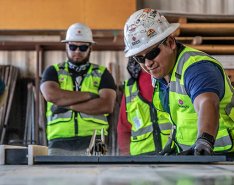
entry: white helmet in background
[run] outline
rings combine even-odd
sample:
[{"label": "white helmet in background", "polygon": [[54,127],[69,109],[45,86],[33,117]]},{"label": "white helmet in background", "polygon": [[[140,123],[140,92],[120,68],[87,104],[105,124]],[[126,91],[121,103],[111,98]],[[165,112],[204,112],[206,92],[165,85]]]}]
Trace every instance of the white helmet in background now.
[{"label": "white helmet in background", "polygon": [[93,40],[92,32],[90,28],[84,24],[78,23],[74,23],[76,24],[72,24],[68,29],[66,35],[66,39],[61,41],[62,42],[83,42],[96,43]]},{"label": "white helmet in background", "polygon": [[171,34],[179,27],[179,23],[169,24],[165,17],[160,15],[158,11],[153,9],[147,8],[149,9],[142,9],[137,11],[131,15],[125,24],[124,31],[125,53],[125,57],[129,57],[137,54],[154,45],[158,43],[167,37]]}]

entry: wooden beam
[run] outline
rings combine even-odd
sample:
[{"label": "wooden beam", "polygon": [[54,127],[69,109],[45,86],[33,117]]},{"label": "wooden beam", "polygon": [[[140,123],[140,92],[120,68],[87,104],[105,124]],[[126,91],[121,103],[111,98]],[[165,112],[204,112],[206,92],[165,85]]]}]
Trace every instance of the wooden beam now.
[{"label": "wooden beam", "polygon": [[218,54],[216,55],[220,54],[233,55],[234,51],[234,45],[229,46],[231,45],[188,45],[186,46],[192,47],[199,50],[203,51],[209,54]]},{"label": "wooden beam", "polygon": [[180,25],[181,35],[196,35],[201,36],[205,35],[218,36],[234,36],[234,23],[218,23],[214,24],[208,23],[189,23],[187,24],[182,24]]}]

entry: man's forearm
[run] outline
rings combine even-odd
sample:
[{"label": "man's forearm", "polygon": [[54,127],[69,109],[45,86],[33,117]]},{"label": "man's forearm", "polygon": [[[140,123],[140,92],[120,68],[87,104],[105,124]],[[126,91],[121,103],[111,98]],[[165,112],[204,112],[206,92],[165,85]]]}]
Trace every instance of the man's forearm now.
[{"label": "man's forearm", "polygon": [[199,103],[196,110],[198,114],[198,137],[204,133],[207,133],[211,135],[215,138],[216,137],[219,125],[219,101],[218,96],[212,93],[209,93],[209,97],[201,97],[200,102],[196,102]]},{"label": "man's forearm", "polygon": [[75,111],[84,113],[93,115],[97,115],[102,114],[111,113],[113,110],[112,106],[107,102],[101,99],[101,98],[98,98],[87,101],[69,106],[69,109],[71,109]]},{"label": "man's forearm", "polygon": [[53,82],[44,82],[40,87],[42,93],[44,97],[47,102],[51,102],[58,106],[69,106],[78,103],[84,102],[89,100],[93,98],[89,92],[84,92],[65,90],[61,89],[57,83]]}]

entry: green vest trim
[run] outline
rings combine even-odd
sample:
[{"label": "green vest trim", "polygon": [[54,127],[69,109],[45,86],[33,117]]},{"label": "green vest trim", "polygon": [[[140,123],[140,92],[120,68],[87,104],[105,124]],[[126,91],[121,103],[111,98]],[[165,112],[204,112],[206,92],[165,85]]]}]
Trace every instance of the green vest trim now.
[{"label": "green vest trim", "polygon": [[202,52],[188,47],[186,47],[180,54],[177,61],[172,73],[171,78],[169,95],[170,103],[170,107],[171,117],[177,128],[176,136],[176,140],[179,145],[183,150],[188,148],[196,141],[197,133],[197,121],[198,117],[196,112],[190,99],[185,90],[184,85],[184,74],[187,68],[193,64],[200,61],[206,60],[214,63],[220,66],[222,70],[225,77],[225,93],[223,98],[220,103],[220,113],[219,128],[218,133],[216,138],[214,151],[218,152],[229,151],[234,151],[233,147],[234,125],[234,91],[231,85],[229,80],[226,75],[219,62],[213,58]]},{"label": "green vest trim", "polygon": [[[133,155],[138,155],[156,153],[160,152],[167,142],[171,129],[171,124],[169,121],[169,115],[165,112],[160,111],[156,111],[156,109],[152,103],[148,102],[143,97],[138,94],[139,90],[138,89],[138,85],[136,81],[130,84],[131,79],[125,82],[124,90],[126,101],[126,109],[128,122],[132,124],[131,131],[130,154]],[[155,90],[153,101],[156,106],[159,106],[159,94]]]},{"label": "green vest trim", "polygon": [[[64,113],[58,114],[53,115],[51,110],[52,106],[54,106],[51,102],[47,102],[47,136],[48,140],[60,138],[69,138],[79,136],[92,136],[94,128],[99,136],[102,128],[104,128],[105,135],[107,135],[107,131],[109,126],[108,124],[107,117],[109,115],[90,115],[78,112],[70,111]],[[106,68],[95,64],[91,64],[88,70],[87,74],[83,80],[81,86],[81,92],[90,92],[98,94],[99,84],[100,86],[101,77],[104,72]],[[73,91],[73,81],[69,73],[67,62],[59,64],[55,64],[54,66],[58,74],[58,79],[61,89]]]}]

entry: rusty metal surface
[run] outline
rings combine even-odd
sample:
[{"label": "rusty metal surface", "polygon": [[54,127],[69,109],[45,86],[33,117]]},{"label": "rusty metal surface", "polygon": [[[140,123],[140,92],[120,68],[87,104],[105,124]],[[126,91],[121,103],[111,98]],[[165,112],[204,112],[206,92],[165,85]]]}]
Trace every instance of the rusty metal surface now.
[{"label": "rusty metal surface", "polygon": [[212,165],[169,165],[171,164],[163,165],[56,165],[48,166],[43,165],[35,166],[13,166],[15,165],[0,166],[0,185],[42,185],[64,185],[71,184],[94,185],[153,185],[157,184],[170,185],[174,184],[181,185],[232,185],[234,181],[234,163],[219,163]]}]

